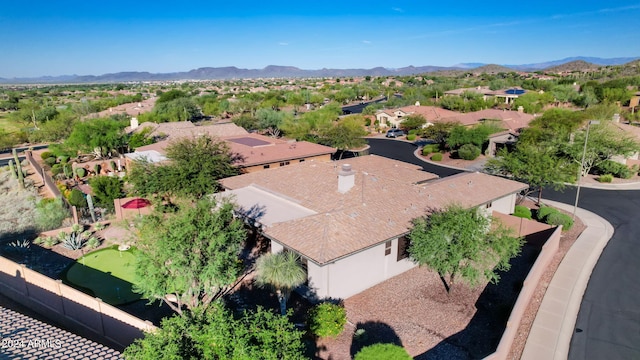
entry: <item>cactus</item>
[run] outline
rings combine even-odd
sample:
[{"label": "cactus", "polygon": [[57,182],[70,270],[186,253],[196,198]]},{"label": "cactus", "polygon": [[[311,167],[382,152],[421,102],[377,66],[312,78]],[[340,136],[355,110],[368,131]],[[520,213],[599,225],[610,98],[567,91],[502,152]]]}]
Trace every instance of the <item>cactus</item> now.
[{"label": "cactus", "polygon": [[82,178],[83,177],[86,175],[86,170],[83,168],[79,167],[77,168],[76,169],[76,174],[77,176]]},{"label": "cactus", "polygon": [[100,174],[101,168],[100,164],[95,164],[94,169],[95,174],[98,175]]},{"label": "cactus", "polygon": [[42,243],[44,247],[49,248],[50,248],[59,243],[59,240],[57,238],[53,237],[46,237],[43,241]]},{"label": "cactus", "polygon": [[111,160],[113,161],[110,161],[110,166],[113,171],[116,171],[117,170],[117,166],[115,161]]},{"label": "cactus", "polygon": [[96,222],[96,218],[92,197],[90,194],[87,194],[86,199],[88,208],[89,208],[90,213],[92,220],[93,224],[94,223]]},{"label": "cactus", "polygon": [[18,179],[18,175],[15,168],[13,160],[9,160],[9,167],[12,174],[14,178]]},{"label": "cactus", "polygon": [[96,237],[90,237],[86,243],[86,245],[90,248],[94,249],[100,246],[100,240]]},{"label": "cactus", "polygon": [[17,170],[18,180],[20,184],[20,186],[23,190],[25,188],[24,179],[24,175],[22,171],[22,167],[17,154],[17,150],[14,148],[12,152],[13,154],[14,160],[16,164]]},{"label": "cactus", "polygon": [[63,170],[64,174],[67,179],[71,178],[73,174],[72,165],[67,163],[63,165]]}]

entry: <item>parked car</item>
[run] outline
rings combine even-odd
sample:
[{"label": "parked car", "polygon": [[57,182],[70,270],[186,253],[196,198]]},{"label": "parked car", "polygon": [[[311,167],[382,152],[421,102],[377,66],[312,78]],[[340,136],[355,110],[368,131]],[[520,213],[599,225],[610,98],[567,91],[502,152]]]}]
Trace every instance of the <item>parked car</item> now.
[{"label": "parked car", "polygon": [[400,129],[395,128],[387,131],[386,136],[388,138],[395,138],[406,135],[405,134],[404,131]]}]

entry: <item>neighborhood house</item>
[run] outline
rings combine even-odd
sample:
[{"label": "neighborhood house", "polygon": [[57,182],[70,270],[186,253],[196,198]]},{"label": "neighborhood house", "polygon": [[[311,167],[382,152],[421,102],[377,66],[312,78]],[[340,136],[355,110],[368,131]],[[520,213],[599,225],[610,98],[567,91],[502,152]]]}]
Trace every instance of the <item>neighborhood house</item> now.
[{"label": "neighborhood house", "polygon": [[240,175],[220,180],[226,191],[218,194],[218,198],[230,198],[238,205],[240,214],[260,228],[264,236],[271,240],[271,252],[292,251],[300,255],[307,272],[306,296],[313,299],[349,297],[416,266],[408,257],[406,236],[411,226],[411,220],[453,203],[467,207],[479,207],[488,214],[495,212],[511,214],[515,206],[516,194],[529,186],[521,183],[480,173],[463,173],[442,179],[433,174],[424,171],[418,166],[373,155],[332,162],[309,161],[293,166]]}]

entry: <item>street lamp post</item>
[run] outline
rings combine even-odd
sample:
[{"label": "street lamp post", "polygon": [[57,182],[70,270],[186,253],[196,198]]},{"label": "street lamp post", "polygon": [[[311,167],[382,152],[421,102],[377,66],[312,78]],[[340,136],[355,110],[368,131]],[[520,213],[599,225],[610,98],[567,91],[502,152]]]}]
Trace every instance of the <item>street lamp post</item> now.
[{"label": "street lamp post", "polygon": [[583,174],[584,164],[586,153],[589,133],[590,125],[596,125],[601,122],[597,120],[590,120],[587,124],[587,126],[584,145],[582,157],[579,170],[578,171],[576,196],[574,205],[573,214],[573,219],[575,219],[578,203],[581,185],[580,184]]}]

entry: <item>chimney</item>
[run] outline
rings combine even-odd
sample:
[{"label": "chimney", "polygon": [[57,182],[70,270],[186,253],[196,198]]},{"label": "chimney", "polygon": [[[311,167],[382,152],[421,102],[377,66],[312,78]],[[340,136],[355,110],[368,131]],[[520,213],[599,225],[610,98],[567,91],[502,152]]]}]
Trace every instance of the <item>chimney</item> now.
[{"label": "chimney", "polygon": [[613,116],[613,120],[615,123],[619,123],[620,121],[620,114],[616,113]]},{"label": "chimney", "polygon": [[132,117],[130,121],[130,126],[131,130],[137,129],[139,125],[138,120],[136,117]]},{"label": "chimney", "polygon": [[419,101],[416,101],[415,104],[415,106],[420,107],[418,106],[422,106],[421,105]]},{"label": "chimney", "polygon": [[352,169],[350,164],[342,164],[341,169],[338,173],[338,191],[343,194],[347,192],[354,186],[355,182],[355,173]]},{"label": "chimney", "polygon": [[518,106],[517,110],[519,113],[523,113],[524,111],[524,110],[523,106]]}]

